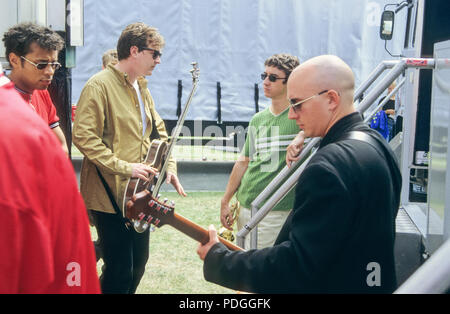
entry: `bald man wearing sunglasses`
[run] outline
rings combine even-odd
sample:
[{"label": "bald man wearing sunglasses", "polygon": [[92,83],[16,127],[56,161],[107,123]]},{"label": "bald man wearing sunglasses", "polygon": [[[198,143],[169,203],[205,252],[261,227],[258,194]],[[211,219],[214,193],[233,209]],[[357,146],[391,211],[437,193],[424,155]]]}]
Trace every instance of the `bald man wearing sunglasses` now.
[{"label": "bald man wearing sunglasses", "polygon": [[[298,58],[289,54],[275,54],[265,61],[265,70],[261,76],[265,96],[271,100],[270,105],[264,110],[254,115],[250,122],[246,140],[242,153],[234,166],[227,185],[225,193],[221,201],[221,222],[224,227],[231,230],[235,219],[231,212],[229,204],[234,194],[240,203],[239,214],[237,218],[237,229],[242,229],[251,218],[251,203],[278,174],[285,166],[286,148],[296,136],[300,130],[296,124],[288,118],[289,104],[287,97],[287,81],[290,74],[295,67],[299,65]],[[272,246],[280,229],[292,208],[294,197],[293,190],[287,196],[283,198],[265,218],[258,224],[258,243],[256,247],[260,248]],[[250,248],[250,237],[247,237],[245,247]]]},{"label": "bald man wearing sunglasses", "polygon": [[12,69],[9,78],[14,84],[16,90],[20,93],[22,97],[39,116],[48,124],[50,128],[60,141],[63,151],[68,155],[68,148],[64,134],[60,127],[59,120],[56,109],[47,90],[51,83],[56,70],[62,66],[58,62],[58,55],[64,44],[63,39],[54,31],[46,27],[30,23],[22,23],[12,27],[4,34],[3,39],[6,50],[6,57]]}]

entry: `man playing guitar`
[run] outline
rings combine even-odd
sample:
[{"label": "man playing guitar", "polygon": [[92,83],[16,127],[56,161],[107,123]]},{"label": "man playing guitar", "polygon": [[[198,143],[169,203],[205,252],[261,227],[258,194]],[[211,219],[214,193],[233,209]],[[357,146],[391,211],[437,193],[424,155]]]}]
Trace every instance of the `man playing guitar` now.
[{"label": "man playing guitar", "polygon": [[[149,230],[139,234],[132,228],[127,228],[122,219],[122,207],[124,194],[129,178],[148,180],[149,175],[155,175],[156,171],[144,162],[152,140],[157,139],[167,142],[168,136],[163,121],[156,111],[153,99],[147,87],[147,81],[139,77],[149,76],[161,60],[161,50],[164,46],[164,39],[157,29],[141,23],[135,23],[126,27],[118,40],[117,49],[119,62],[94,75],[86,84],[79,99],[73,130],[73,142],[85,156],[80,177],[80,188],[87,207],[91,211],[98,234],[103,255],[104,265],[100,280],[103,293],[134,293],[143,275],[149,254]],[[176,161],[170,158],[168,165],[166,182],[172,184],[180,195],[186,196],[176,174]]]}]

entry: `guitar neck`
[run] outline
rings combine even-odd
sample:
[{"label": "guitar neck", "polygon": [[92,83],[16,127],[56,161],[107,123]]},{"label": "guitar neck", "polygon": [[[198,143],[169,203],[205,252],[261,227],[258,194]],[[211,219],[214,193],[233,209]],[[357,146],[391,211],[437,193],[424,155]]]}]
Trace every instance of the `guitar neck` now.
[{"label": "guitar neck", "polygon": [[194,94],[197,87],[197,79],[194,79],[192,89],[187,101],[187,102],[175,128],[175,131],[173,135],[166,155],[166,159],[164,164],[160,172],[159,177],[154,187],[153,194],[158,196],[159,191],[164,179],[165,174],[167,170],[170,157],[174,146],[177,141],[182,129],[186,115]]},{"label": "guitar neck", "polygon": [[[209,231],[206,229],[200,226],[188,219],[174,212],[172,219],[167,224],[171,225],[171,226],[204,245],[209,241]],[[225,239],[218,237],[220,242],[224,244],[227,248],[231,250],[236,251],[243,250],[239,247],[230,242]]]}]

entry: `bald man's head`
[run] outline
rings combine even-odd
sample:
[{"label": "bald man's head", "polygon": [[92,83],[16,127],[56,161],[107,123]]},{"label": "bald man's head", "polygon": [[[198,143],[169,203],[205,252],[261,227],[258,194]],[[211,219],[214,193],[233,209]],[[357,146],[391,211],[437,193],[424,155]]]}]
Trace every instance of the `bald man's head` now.
[{"label": "bald man's head", "polygon": [[288,98],[293,102],[299,102],[313,96],[313,98],[296,107],[296,110],[291,109],[289,118],[296,120],[298,125],[305,130],[305,134],[322,137],[326,134],[333,124],[343,117],[355,111],[353,104],[354,88],[354,76],[352,71],[348,65],[338,57],[330,55],[322,55],[308,60],[301,64],[292,72],[287,84],[288,94]]},{"label": "bald man's head", "polygon": [[[308,60],[295,69],[292,74],[295,75],[295,72],[298,72],[297,75],[308,81],[307,83],[316,87],[317,89],[322,90],[333,89],[339,92],[342,96],[346,98],[346,103],[353,103],[353,95],[355,84],[354,79],[354,75],[351,69],[343,60],[336,56],[330,55],[321,55]],[[308,76],[304,76],[306,72]]]}]

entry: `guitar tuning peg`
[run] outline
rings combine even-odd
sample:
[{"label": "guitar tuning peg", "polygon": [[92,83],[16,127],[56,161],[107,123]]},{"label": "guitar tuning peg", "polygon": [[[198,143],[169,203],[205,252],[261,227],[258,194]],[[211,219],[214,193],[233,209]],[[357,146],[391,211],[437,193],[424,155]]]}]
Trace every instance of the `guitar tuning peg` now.
[{"label": "guitar tuning peg", "polygon": [[168,201],[168,199],[166,198],[164,198],[163,202],[165,205]]},{"label": "guitar tuning peg", "polygon": [[158,201],[161,196],[161,194],[158,194],[156,198]]},{"label": "guitar tuning peg", "polygon": [[171,207],[175,207],[175,202],[173,201],[171,201],[170,204]]}]

